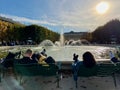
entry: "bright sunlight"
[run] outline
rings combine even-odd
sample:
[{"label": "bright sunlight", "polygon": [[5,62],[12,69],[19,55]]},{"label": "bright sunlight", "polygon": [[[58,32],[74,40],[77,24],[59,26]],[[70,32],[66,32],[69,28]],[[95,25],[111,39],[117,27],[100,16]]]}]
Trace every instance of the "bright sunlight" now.
[{"label": "bright sunlight", "polygon": [[101,2],[97,5],[96,6],[96,11],[100,14],[105,14],[108,10],[110,6],[108,2]]}]

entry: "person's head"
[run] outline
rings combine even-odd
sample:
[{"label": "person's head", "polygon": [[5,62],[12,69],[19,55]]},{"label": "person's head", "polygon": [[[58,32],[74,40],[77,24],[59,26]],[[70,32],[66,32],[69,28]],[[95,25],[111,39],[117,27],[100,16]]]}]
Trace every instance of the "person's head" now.
[{"label": "person's head", "polygon": [[78,54],[77,56],[74,52],[73,56],[73,60],[76,61],[78,60]]},{"label": "person's head", "polygon": [[44,52],[46,52],[46,49],[43,49]]},{"label": "person's head", "polygon": [[109,51],[109,53],[112,53],[112,51]]},{"label": "person's head", "polygon": [[92,67],[96,65],[96,61],[95,61],[94,57],[91,52],[88,51],[84,53],[83,56],[83,65],[84,65],[89,68],[90,67]]},{"label": "person's head", "polygon": [[31,57],[32,55],[32,50],[31,49],[27,49],[25,53],[25,56]]}]

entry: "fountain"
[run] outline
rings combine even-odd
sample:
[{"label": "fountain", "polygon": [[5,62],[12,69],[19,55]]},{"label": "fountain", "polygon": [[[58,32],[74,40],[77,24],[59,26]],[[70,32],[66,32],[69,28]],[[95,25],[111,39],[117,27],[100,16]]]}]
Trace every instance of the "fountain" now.
[{"label": "fountain", "polygon": [[46,51],[47,55],[51,56],[57,61],[73,61],[72,59],[73,53],[77,53],[79,56],[79,58],[82,62],[82,56],[84,52],[89,51],[94,55],[96,60],[98,61],[100,60],[104,60],[108,59],[108,52],[110,49],[114,50],[114,48],[101,46],[91,46],[89,42],[88,41],[83,39],[84,40],[70,40],[66,42],[64,42],[64,33],[62,28],[61,30],[60,37],[60,41],[56,41],[55,43],[55,45],[52,41],[47,39],[41,42],[38,46],[38,47],[35,46],[31,47],[33,46],[29,47],[28,46],[24,47],[20,46],[18,47],[16,46],[12,47],[11,51],[14,50],[12,51],[17,50],[25,50],[26,48],[30,48],[34,51],[38,51],[38,52],[42,51],[43,47],[47,50]]},{"label": "fountain", "polygon": [[[90,46],[90,43],[86,40],[85,39],[79,40],[70,40],[64,43],[64,37],[63,30],[62,28],[60,35],[60,41],[56,41],[54,45],[53,42],[49,40],[44,40],[43,43],[42,41],[38,47],[35,47],[38,49],[35,49],[40,51],[41,49],[42,46],[43,48],[43,45],[46,50],[47,55],[51,56],[57,61],[72,61],[73,55],[73,53],[77,53],[79,56],[79,58],[82,62],[82,56],[84,52],[89,51],[94,55],[96,60],[98,61],[102,60],[106,60],[108,57],[108,52],[111,48],[112,50],[114,49],[110,47],[96,46]],[[34,48],[33,49],[34,51]]]},{"label": "fountain", "polygon": [[46,52],[48,56],[52,56],[56,61],[73,61],[72,59],[73,53],[75,53],[79,55],[79,60],[83,61],[82,60],[82,56],[84,52],[89,51],[94,55],[96,60],[98,61],[103,60],[110,60],[107,58],[109,58],[108,56],[109,50],[115,50],[115,48],[100,46],[91,46],[87,40],[70,40],[64,43],[64,39],[63,30],[61,30],[60,39],[60,41],[56,41],[55,44],[51,41],[47,39],[47,40],[42,41],[38,46],[38,47],[35,46],[31,47],[33,46],[29,47],[28,46],[24,47],[20,46],[18,47],[16,46],[12,47],[11,51],[18,50],[24,50],[25,52],[25,49],[30,48],[34,51],[40,52],[41,50],[42,52],[43,46],[46,50]]},{"label": "fountain", "polygon": [[40,46],[54,46],[53,42],[52,41],[47,39],[47,40],[42,41],[39,45]]},{"label": "fountain", "polygon": [[60,46],[64,46],[64,38],[63,29],[61,30],[60,39]]},{"label": "fountain", "polygon": [[65,45],[74,46],[86,45],[90,45],[90,42],[86,41],[88,40],[83,39],[79,40],[81,39],[77,40],[69,40],[65,42]]},{"label": "fountain", "polygon": [[55,44],[57,46],[63,47],[64,45],[64,37],[63,30],[61,30],[60,37],[59,41],[56,41]]}]

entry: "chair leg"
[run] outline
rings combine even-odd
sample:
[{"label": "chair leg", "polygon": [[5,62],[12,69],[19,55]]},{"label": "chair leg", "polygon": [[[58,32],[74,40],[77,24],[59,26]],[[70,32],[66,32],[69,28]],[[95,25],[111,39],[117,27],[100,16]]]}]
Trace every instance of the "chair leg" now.
[{"label": "chair leg", "polygon": [[0,66],[0,82],[1,84],[2,74],[2,70]]},{"label": "chair leg", "polygon": [[57,79],[57,88],[59,88],[59,79]]},{"label": "chair leg", "polygon": [[1,75],[1,71],[0,74],[0,82],[1,84],[1,79],[2,79]]},{"label": "chair leg", "polygon": [[77,82],[78,78],[77,74],[74,74],[73,76],[75,83],[77,89]]},{"label": "chair leg", "polygon": [[21,86],[22,84],[22,76],[20,74],[20,79],[19,77],[20,80],[19,82]]},{"label": "chair leg", "polygon": [[113,73],[112,77],[113,77],[115,88],[117,87],[116,78],[115,77],[115,73]]},{"label": "chair leg", "polygon": [[76,89],[78,86],[77,85],[77,81],[75,81]]},{"label": "chair leg", "polygon": [[18,80],[18,75],[20,75],[16,73],[18,72],[14,72],[15,79]]},{"label": "chair leg", "polygon": [[60,80],[58,72],[56,77],[57,79],[57,88],[59,88],[59,82]]}]

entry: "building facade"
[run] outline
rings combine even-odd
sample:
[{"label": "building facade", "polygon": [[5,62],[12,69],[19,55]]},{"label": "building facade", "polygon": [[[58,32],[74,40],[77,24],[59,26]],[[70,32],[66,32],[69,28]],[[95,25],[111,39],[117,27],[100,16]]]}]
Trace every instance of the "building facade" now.
[{"label": "building facade", "polygon": [[83,36],[87,34],[87,32],[77,32],[72,31],[64,33],[64,40],[78,40],[82,39]]}]

